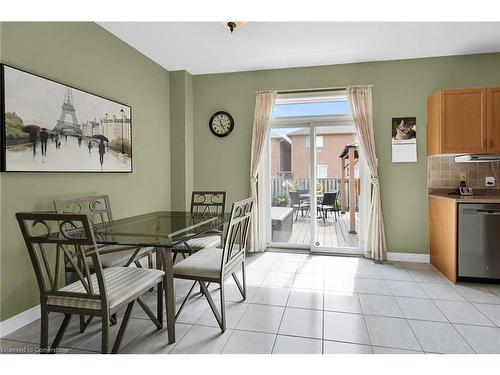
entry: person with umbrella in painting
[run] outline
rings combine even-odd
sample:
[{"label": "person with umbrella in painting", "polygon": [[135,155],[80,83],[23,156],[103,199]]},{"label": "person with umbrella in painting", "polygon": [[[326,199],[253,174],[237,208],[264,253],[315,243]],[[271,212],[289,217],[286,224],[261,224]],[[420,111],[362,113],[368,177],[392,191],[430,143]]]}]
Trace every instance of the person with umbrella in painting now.
[{"label": "person with umbrella in painting", "polygon": [[40,127],[36,125],[27,125],[22,128],[23,131],[29,134],[29,142],[31,143],[33,152],[33,156],[37,155],[36,154],[36,149],[38,137],[38,132],[40,131]]},{"label": "person with umbrella in painting", "polygon": [[37,133],[30,133],[29,138],[32,145],[33,155],[34,157],[36,154],[37,138]]},{"label": "person with umbrella in painting", "polygon": [[101,166],[103,165],[104,157],[105,152],[106,152],[104,143],[102,139],[101,139],[99,144],[98,146],[98,150],[100,158],[100,162]]},{"label": "person with umbrella in painting", "polygon": [[106,137],[102,135],[94,135],[92,138],[98,139],[100,141],[98,147],[98,152],[100,157],[100,161],[101,167],[102,167],[104,160],[104,155],[106,152],[106,147],[104,143],[105,142],[109,142],[109,139]]},{"label": "person with umbrella in painting", "polygon": [[41,153],[46,156],[47,150],[47,144],[49,136],[48,132],[47,132],[46,128],[42,128],[41,132],[39,134],[41,145]]}]

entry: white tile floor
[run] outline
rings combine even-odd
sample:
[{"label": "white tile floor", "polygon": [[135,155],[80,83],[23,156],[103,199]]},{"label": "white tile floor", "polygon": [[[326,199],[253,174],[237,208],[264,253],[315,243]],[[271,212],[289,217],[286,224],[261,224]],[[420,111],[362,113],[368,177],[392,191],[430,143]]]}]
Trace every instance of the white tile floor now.
[{"label": "white tile floor", "polygon": [[[430,265],[417,263],[376,264],[366,259],[343,257],[316,256],[285,253],[267,253],[248,256],[247,268],[248,298],[244,303],[232,280],[227,285],[227,331],[222,335],[204,297],[193,296],[178,319],[176,326],[177,342],[167,346],[165,329],[158,331],[139,308],[134,309],[121,349],[122,353],[302,353],[306,354],[363,353],[500,353],[500,287],[496,285],[462,283],[455,285],[449,282]],[[93,323],[84,334],[78,334],[78,323],[76,318],[71,322],[61,348],[62,353],[94,353],[99,351],[100,340],[99,321]],[[2,351],[36,351],[39,338],[39,322],[37,321],[7,336],[0,341]],[[186,281],[176,280],[176,294],[179,301],[190,286]],[[55,314],[51,319],[50,331],[53,338],[62,318]],[[144,299],[153,308],[157,297],[152,294]],[[216,286],[211,286],[215,300],[219,296]]]}]

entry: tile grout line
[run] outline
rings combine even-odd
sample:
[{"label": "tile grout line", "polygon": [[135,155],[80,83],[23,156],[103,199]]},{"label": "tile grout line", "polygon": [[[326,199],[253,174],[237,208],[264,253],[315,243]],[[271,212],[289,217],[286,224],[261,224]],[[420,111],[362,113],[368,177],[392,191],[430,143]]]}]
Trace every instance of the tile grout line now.
[{"label": "tile grout line", "polygon": [[297,273],[295,271],[294,276],[292,281],[292,285],[290,288],[287,298],[286,304],[283,310],[283,311],[278,328],[271,350],[271,353],[273,353],[276,343],[279,333],[284,317],[290,296],[291,292],[291,288],[293,287],[293,282],[294,284]]},{"label": "tile grout line", "polygon": [[325,354],[325,323],[326,325],[325,318],[325,279],[324,274],[326,265],[324,264],[323,263],[322,268],[323,285],[322,298],[322,334],[321,351],[321,355]]},{"label": "tile grout line", "polygon": [[431,301],[442,314],[445,318],[447,321],[464,341],[467,345],[472,351],[472,352],[477,354],[475,350],[472,348],[471,344],[467,341],[465,337],[462,336],[462,335],[456,328],[453,324],[439,307],[435,302],[431,300]]},{"label": "tile grout line", "polygon": [[[245,303],[246,302],[246,299],[242,301],[244,303],[247,305],[244,310],[237,322],[235,324],[234,328],[233,328],[231,333],[227,340],[224,343],[219,353],[223,354],[222,353],[228,342],[229,342],[231,338],[234,334],[236,330],[236,328],[239,324],[244,315],[250,304],[251,303]],[[245,288],[247,288],[248,287],[247,282],[246,280],[245,282]],[[259,288],[263,281],[259,284],[258,288]],[[246,292],[249,290],[247,289],[245,292]],[[255,298],[255,295],[252,297]],[[202,319],[200,317],[200,319],[198,321]]]},{"label": "tile grout line", "polygon": [[403,316],[403,318],[410,329],[416,340],[422,350],[422,352],[425,352],[423,347],[421,343],[411,325],[408,318],[406,318],[406,317],[403,310],[396,297],[394,295],[393,297],[401,312]]}]

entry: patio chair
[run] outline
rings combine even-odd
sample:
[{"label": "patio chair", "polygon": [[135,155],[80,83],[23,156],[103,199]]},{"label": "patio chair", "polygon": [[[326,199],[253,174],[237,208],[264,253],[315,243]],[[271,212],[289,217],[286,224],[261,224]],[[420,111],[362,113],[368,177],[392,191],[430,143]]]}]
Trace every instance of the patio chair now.
[{"label": "patio chair", "polygon": [[[245,260],[245,255],[250,223],[254,201],[253,197],[233,203],[230,220],[226,234],[223,248],[207,248],[199,251],[176,264],[173,269],[175,278],[193,280],[194,282],[176,314],[176,320],[182,311],[196,283],[200,285],[201,291],[206,298],[213,313],[222,331],[226,331],[226,315],[225,311],[224,282],[230,276],[232,276],[244,300],[246,299]],[[220,285],[220,302],[221,304],[220,315],[208,289],[207,283],[215,283]],[[237,270],[241,267],[242,273],[242,285],[236,275]]]},{"label": "patio chair", "polygon": [[317,210],[321,215],[324,223],[328,216],[328,211],[334,212],[335,220],[337,222],[337,217],[339,210],[337,204],[338,192],[325,192],[321,204],[318,201]]},{"label": "patio chair", "polygon": [[[77,198],[54,200],[54,206],[57,213],[67,213],[88,214],[93,227],[97,225],[106,223],[113,220],[111,207],[108,195],[101,195]],[[117,267],[129,267],[132,263],[139,268],[143,267],[140,260],[146,256],[148,260],[148,268],[153,268],[152,252],[155,250],[150,247],[143,247],[116,245],[100,245],[100,257],[102,268]],[[76,273],[72,264],[67,259],[64,264],[66,285],[75,281]],[[86,322],[83,314],[80,318],[80,331],[84,332],[86,328],[92,320],[92,315]],[[92,270],[94,265],[91,258],[83,258],[88,267]],[[110,322],[115,323],[117,317],[113,316]]]},{"label": "patio chair", "polygon": [[[111,316],[126,305],[126,310],[115,341],[112,348],[113,353],[118,352],[135,301],[148,311],[148,315],[158,329],[162,328],[163,305],[159,298],[158,313],[156,317],[139,298],[154,286],[162,287],[164,272],[160,270],[130,267],[102,267],[100,249],[96,244],[91,222],[89,217],[83,214],[35,213],[17,213],[16,217],[21,229],[35,273],[40,293],[41,321],[40,347],[42,353],[54,353],[60,344],[73,314],[99,316],[102,320],[102,328],[101,349],[102,353],[108,353],[109,320]],[[48,350],[49,330],[49,316],[51,312],[64,313],[64,318],[52,344]],[[70,262],[77,276],[75,282],[65,286],[60,279],[63,262]],[[89,263],[81,260],[91,258],[93,273],[90,269]]]},{"label": "patio chair", "polygon": [[[220,215],[225,213],[226,192],[222,191],[193,191],[191,200],[190,213],[195,221],[201,221],[205,219],[208,219],[216,215]],[[173,248],[174,258],[174,264],[178,254],[182,254],[183,258],[205,248],[214,248],[222,246],[223,234],[223,230],[213,230],[197,237],[181,243],[177,245]]]},{"label": "patio chair", "polygon": [[310,208],[309,202],[305,201],[301,201],[299,192],[297,191],[290,191],[289,194],[291,203],[291,207],[293,208],[295,215],[296,213],[295,221],[299,220],[298,219],[298,214],[300,210],[301,216],[302,217],[304,217],[304,211],[308,212]]}]

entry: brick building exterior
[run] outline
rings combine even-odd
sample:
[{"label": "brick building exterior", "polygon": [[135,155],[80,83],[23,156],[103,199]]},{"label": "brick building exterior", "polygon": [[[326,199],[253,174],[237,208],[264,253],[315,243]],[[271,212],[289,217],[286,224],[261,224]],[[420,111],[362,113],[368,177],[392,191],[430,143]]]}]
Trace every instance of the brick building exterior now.
[{"label": "brick building exterior", "polygon": [[[355,133],[322,133],[320,127],[317,130],[317,146],[316,163],[318,167],[318,178],[341,178],[341,162],[339,156],[346,145],[355,142]],[[307,128],[306,132],[302,130],[287,135],[292,139],[291,152],[291,172],[294,177],[305,178],[309,177],[309,132]]]}]

